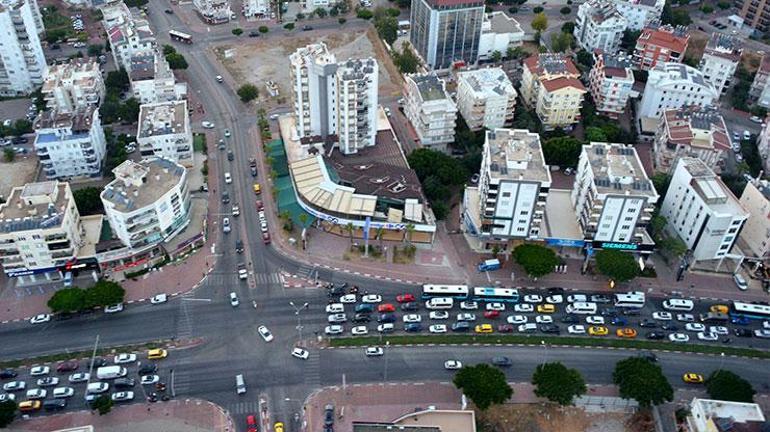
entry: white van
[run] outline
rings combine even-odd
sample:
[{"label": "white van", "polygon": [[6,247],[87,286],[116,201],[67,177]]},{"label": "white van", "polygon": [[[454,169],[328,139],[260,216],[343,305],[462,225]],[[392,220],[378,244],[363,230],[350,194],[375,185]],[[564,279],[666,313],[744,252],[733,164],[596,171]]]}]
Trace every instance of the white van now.
[{"label": "white van", "polygon": [[667,299],[663,301],[663,309],[671,311],[682,311],[687,312],[691,311],[695,307],[695,303],[691,300],[681,299]]},{"label": "white van", "polygon": [[581,314],[592,315],[596,314],[597,310],[597,304],[592,302],[576,302],[566,305],[566,312],[570,314]]},{"label": "white van", "polygon": [[242,374],[238,374],[240,375],[236,375],[236,390],[237,394],[242,394],[246,393],[246,387],[244,379]]},{"label": "white van", "polygon": [[344,313],[344,305],[341,303],[333,303],[326,306],[326,313],[329,314]]},{"label": "white van", "polygon": [[427,301],[425,305],[427,309],[432,309],[436,310],[441,309],[450,309],[453,307],[454,301],[452,298],[446,297],[438,297],[436,298],[432,298]]},{"label": "white van", "polygon": [[108,383],[100,382],[94,382],[96,383],[92,383],[88,384],[87,388],[86,393],[94,394],[103,393],[109,390],[109,385]]},{"label": "white van", "polygon": [[106,379],[113,379],[126,376],[127,374],[127,368],[119,366],[115,366],[111,366],[99,367],[97,370],[97,378],[101,380]]}]

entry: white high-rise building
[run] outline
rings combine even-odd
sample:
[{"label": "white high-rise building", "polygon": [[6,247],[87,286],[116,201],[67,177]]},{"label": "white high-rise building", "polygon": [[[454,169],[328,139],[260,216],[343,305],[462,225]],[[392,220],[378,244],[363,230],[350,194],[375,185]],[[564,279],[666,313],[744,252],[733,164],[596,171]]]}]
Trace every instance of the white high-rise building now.
[{"label": "white high-rise building", "polygon": [[668,220],[668,230],[678,235],[692,253],[692,257],[697,261],[719,259],[725,257],[731,250],[743,225],[750,215],[717,175],[700,159],[684,157],[678,160],[665,198],[661,207],[660,214]]},{"label": "white high-rise building", "polygon": [[365,59],[353,59],[338,64],[338,69],[336,73],[337,88],[336,109],[338,113],[338,122],[336,129],[340,151],[344,154],[354,154],[360,149],[374,145],[377,131],[378,67],[376,60],[372,58]]},{"label": "white high-rise building", "polygon": [[422,146],[440,151],[446,151],[448,144],[454,141],[455,127],[458,109],[446,89],[445,82],[434,73],[405,75],[404,113],[414,129]]},{"label": "white high-rise building", "polygon": [[133,17],[129,9],[120,1],[102,8],[103,16],[103,23],[108,39],[115,64],[127,71],[131,71],[131,59],[136,55],[153,53],[157,49],[156,39],[147,21],[143,19]]},{"label": "white high-rise building", "polygon": [[165,58],[158,51],[146,52],[131,57],[131,67],[128,71],[131,89],[134,97],[142,104],[172,101],[185,99],[187,94],[187,84],[183,82],[176,83],[174,74]]},{"label": "white high-rise building", "polygon": [[170,160],[185,166],[193,166],[193,141],[186,100],[141,105],[138,124],[137,139],[140,153],[143,158],[153,158],[158,157]]},{"label": "white high-rise building", "polygon": [[513,120],[517,93],[507,75],[500,67],[473,70],[457,73],[457,106],[470,130],[478,130],[482,128],[493,129],[502,127]]},{"label": "white high-rise building", "polygon": [[750,215],[739,235],[738,244],[742,251],[748,256],[763,259],[770,256],[770,183],[765,180],[757,180],[748,182],[740,198],[740,203]]},{"label": "white high-rise building", "polygon": [[94,106],[87,106],[70,112],[61,112],[54,110],[49,110],[41,113],[34,122],[34,127],[36,134],[34,145],[35,150],[39,158],[44,173],[48,179],[65,179],[95,177],[101,176],[102,163],[106,153],[106,142],[98,111]]},{"label": "white high-rise building", "polygon": [[190,220],[190,195],[187,183],[186,168],[167,159],[155,158],[138,163],[128,160],[114,169],[115,179],[104,188],[101,197],[106,215],[113,233],[126,246],[138,251],[171,239],[186,227]]},{"label": "white high-rise building", "polygon": [[17,96],[30,94],[42,84],[47,71],[47,65],[38,35],[40,31],[35,14],[37,10],[36,0],[0,0],[0,96]]},{"label": "white high-rise building", "polygon": [[218,24],[225,23],[233,19],[233,14],[229,0],[193,0],[193,5],[201,18],[207,23],[212,24]]},{"label": "white high-rise building", "polygon": [[654,21],[658,21],[662,14],[665,4],[665,0],[613,0],[617,9],[626,19],[628,23],[628,30],[639,31],[648,26]]},{"label": "white high-rise building", "polygon": [[70,112],[90,106],[98,107],[105,94],[105,86],[99,63],[93,59],[74,59],[65,64],[52,65],[49,69],[41,91],[47,103],[47,108],[61,112]]},{"label": "white high-rise building", "polygon": [[720,94],[724,92],[730,85],[730,80],[733,76],[741,59],[742,51],[740,39],[731,35],[719,33],[713,33],[707,44],[702,58],[698,67],[703,73],[705,80],[713,85]]},{"label": "white high-rise building", "polygon": [[614,3],[609,0],[589,0],[579,6],[575,23],[574,32],[575,40],[579,46],[589,52],[599,49],[610,54],[615,54],[619,48],[624,32],[628,25],[626,18],[617,10]]}]

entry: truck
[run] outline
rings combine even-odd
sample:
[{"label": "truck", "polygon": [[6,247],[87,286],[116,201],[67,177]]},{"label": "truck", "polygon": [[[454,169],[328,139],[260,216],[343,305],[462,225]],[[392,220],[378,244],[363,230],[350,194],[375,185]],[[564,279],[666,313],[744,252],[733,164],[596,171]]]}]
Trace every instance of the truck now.
[{"label": "truck", "polygon": [[97,378],[101,380],[104,379],[113,379],[123,377],[127,375],[127,371],[125,367],[114,365],[116,366],[109,366],[101,367],[97,369]]},{"label": "truck", "polygon": [[499,260],[500,259],[488,259],[478,264],[478,271],[480,272],[497,270],[501,268],[501,264]]}]

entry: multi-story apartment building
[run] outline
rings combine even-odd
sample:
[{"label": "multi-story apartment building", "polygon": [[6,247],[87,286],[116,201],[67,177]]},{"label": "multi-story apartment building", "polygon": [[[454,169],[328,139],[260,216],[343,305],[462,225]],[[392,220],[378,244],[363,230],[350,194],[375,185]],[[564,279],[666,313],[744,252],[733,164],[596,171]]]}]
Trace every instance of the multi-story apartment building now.
[{"label": "multi-story apartment building", "polygon": [[252,18],[261,19],[270,18],[271,9],[270,8],[270,2],[267,0],[245,0],[242,4],[242,11],[243,15],[247,18]]},{"label": "multi-story apartment building", "polygon": [[668,26],[660,26],[662,27],[651,26],[643,29],[637,41],[633,55],[634,63],[637,69],[646,70],[651,70],[658,63],[672,62],[681,63],[684,57],[685,52],[689,42],[689,35],[686,27],[680,26],[676,27]]},{"label": "multi-story apartment building", "polygon": [[165,58],[157,51],[137,54],[131,58],[131,67],[128,72],[133,96],[142,104],[172,101],[187,98],[187,84],[183,82],[176,83],[174,74]]},{"label": "multi-story apartment building", "polygon": [[661,172],[668,173],[675,167],[678,160],[683,157],[692,157],[700,159],[708,166],[716,166],[718,162],[726,151],[730,151],[731,145],[727,128],[724,120],[718,109],[712,106],[701,107],[696,105],[692,105],[676,109],[665,110],[656,133],[654,143],[654,156],[655,170]]},{"label": "multi-story apartment building", "polygon": [[7,277],[29,276],[34,280],[41,273],[49,280],[52,274],[64,269],[67,263],[76,257],[84,241],[79,213],[68,183],[62,183],[55,181],[46,181],[13,188],[6,202],[0,205],[0,262]]},{"label": "multi-story apartment building", "polygon": [[758,153],[761,156],[763,169],[766,173],[770,173],[770,123],[766,118],[756,141]]},{"label": "multi-story apartment building", "polygon": [[736,241],[739,233],[749,214],[716,174],[702,161],[696,158],[683,157],[678,160],[665,198],[661,207],[660,214],[668,220],[667,230],[677,234],[691,252],[695,261],[710,260],[723,258],[729,253]]},{"label": "multi-story apartment building", "polygon": [[592,96],[597,112],[612,118],[617,119],[625,110],[629,98],[637,93],[633,92],[634,77],[630,59],[622,55],[614,55],[597,50],[593,53],[594,63],[589,74],[589,90]]},{"label": "multi-story apartment building", "polygon": [[153,53],[157,47],[156,39],[147,21],[143,19],[133,17],[131,13],[124,3],[120,1],[109,5],[102,8],[104,29],[105,28],[115,64],[127,71],[131,70],[131,59],[137,55]]},{"label": "multi-story apartment building", "polygon": [[644,28],[659,20],[662,14],[665,4],[665,0],[613,0],[617,9],[626,19],[628,23],[628,30],[640,31]]},{"label": "multi-story apartment building", "polygon": [[124,245],[136,251],[140,251],[171,239],[188,225],[190,220],[190,195],[187,183],[187,173],[183,166],[163,158],[154,158],[139,163],[127,160],[113,170],[116,178],[106,186],[101,196],[107,219],[114,234]]},{"label": "multi-story apartment building", "polygon": [[230,20],[234,18],[229,0],[193,0],[193,5],[196,11],[203,21],[210,24],[220,24],[229,22]]},{"label": "multi-story apartment building", "polygon": [[61,112],[54,110],[50,110],[40,113],[33,124],[36,134],[34,145],[35,150],[39,158],[43,172],[48,179],[66,179],[96,177],[101,176],[102,163],[106,153],[106,142],[98,111],[94,106],[86,106],[70,112]]},{"label": "multi-story apartment building", "polygon": [[457,108],[462,115],[466,123],[471,130],[478,130],[482,128],[493,129],[502,127],[513,120],[515,105],[517,94],[511,82],[501,67],[465,71],[457,74]]},{"label": "multi-story apartment building", "polygon": [[529,106],[534,108],[543,125],[547,130],[559,127],[568,128],[579,121],[583,98],[587,91],[579,79],[580,73],[570,58],[563,54],[538,54],[527,58],[524,62],[521,87],[520,89],[523,101]]},{"label": "multi-story apartment building", "polygon": [[411,9],[411,18],[410,43],[430,69],[447,69],[457,62],[462,62],[466,64],[474,64],[477,60],[481,33],[485,10],[484,2],[479,0],[412,0]]},{"label": "multi-story apartment building", "polygon": [[105,95],[105,85],[98,62],[92,59],[72,59],[68,63],[53,65],[49,68],[41,91],[47,103],[47,108],[61,112],[70,112],[89,106],[98,106]]},{"label": "multi-story apartment building", "polygon": [[447,91],[445,82],[432,72],[425,74],[405,74],[404,107],[404,113],[414,129],[422,146],[440,151],[446,151],[448,144],[454,141],[455,126],[457,114],[457,108]]},{"label": "multi-story apartment building", "polygon": [[575,23],[574,32],[575,40],[579,46],[589,52],[599,49],[607,53],[615,54],[619,48],[624,32],[628,25],[628,21],[616,8],[615,4],[610,0],[589,0],[579,6]]},{"label": "multi-story apartment building", "polygon": [[756,30],[757,33],[763,33],[770,30],[770,1],[766,0],[736,0],[735,5],[739,10],[738,14],[743,20],[743,25],[747,26]]},{"label": "multi-story apartment building", "polygon": [[609,248],[629,250],[637,250],[639,245],[651,242],[645,231],[645,227],[650,220],[659,196],[646,173],[635,149],[631,146],[594,142],[583,146],[579,160],[571,198],[579,224],[586,240],[591,241],[594,248]]},{"label": "multi-story apartment building", "polygon": [[290,68],[296,125],[298,135],[311,141],[330,140],[339,144],[340,151],[346,154],[356,153],[359,149],[375,145],[378,98],[378,65],[374,59],[353,59],[339,63],[323,42],[302,47],[290,56]]},{"label": "multi-story apartment building", "polygon": [[745,254],[749,256],[762,259],[770,257],[770,183],[765,180],[757,180],[748,182],[741,196],[739,201],[742,207],[749,213],[749,217],[744,224],[739,234],[738,241],[738,245]]},{"label": "multi-story apartment building", "polygon": [[495,52],[499,52],[501,55],[505,56],[509,48],[523,45],[525,33],[520,24],[512,17],[501,11],[496,11],[486,15],[482,25],[478,56],[478,60],[487,60],[492,58]]},{"label": "multi-story apartment building", "polygon": [[43,30],[38,27],[35,15],[37,8],[36,0],[0,0],[0,65],[0,96],[17,96],[30,94],[42,84],[47,71],[47,65],[38,34]]},{"label": "multi-story apartment building", "polygon": [[720,94],[724,92],[730,85],[730,80],[733,76],[741,59],[742,51],[740,40],[735,36],[719,33],[713,33],[710,38],[707,44],[702,58],[698,67],[703,73],[705,80],[713,85]]},{"label": "multi-story apartment building", "polygon": [[669,109],[677,109],[687,105],[709,106],[717,102],[719,94],[712,84],[706,81],[702,72],[687,65],[676,63],[659,63],[650,71],[642,99],[640,103],[638,115],[642,123],[642,132],[647,132],[655,129],[663,112]]},{"label": "multi-story apartment building", "polygon": [[193,166],[193,142],[186,100],[140,105],[137,138],[140,153],[143,158],[153,158],[158,157],[167,159],[185,166]]},{"label": "multi-story apartment building", "polygon": [[502,245],[502,250],[507,249],[508,241],[540,238],[545,210],[546,198],[551,185],[551,176],[549,168],[545,163],[539,135],[526,130],[498,129],[486,131],[486,138],[483,149],[478,188],[474,186],[466,189],[466,201],[473,206],[465,208],[463,216],[480,242],[484,244],[483,249],[490,249],[493,244]]},{"label": "multi-story apartment building", "polygon": [[765,108],[770,108],[770,81],[770,55],[764,54],[749,91],[749,100]]}]

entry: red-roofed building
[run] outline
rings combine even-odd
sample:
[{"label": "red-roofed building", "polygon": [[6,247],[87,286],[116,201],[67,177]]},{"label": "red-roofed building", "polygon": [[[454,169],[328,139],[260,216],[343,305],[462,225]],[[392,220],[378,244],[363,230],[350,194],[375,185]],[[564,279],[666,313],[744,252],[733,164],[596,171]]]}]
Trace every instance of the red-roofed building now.
[{"label": "red-roofed building", "polygon": [[681,63],[689,41],[689,36],[686,27],[680,26],[676,27],[668,26],[662,26],[657,28],[650,27],[644,28],[637,41],[633,57],[634,64],[638,69],[645,70],[651,70],[657,63],[664,62],[676,62]]},{"label": "red-roofed building", "polygon": [[676,161],[683,157],[693,157],[701,160],[707,165],[716,170],[718,160],[722,159],[723,153],[731,149],[731,141],[723,118],[718,109],[711,107],[700,107],[696,105],[691,105],[676,109],[664,110],[654,141],[654,162],[656,171],[668,173],[676,166]]},{"label": "red-roofed building", "polygon": [[534,108],[537,114],[547,131],[558,127],[569,128],[580,120],[580,111],[586,89],[579,79],[580,73],[570,58],[562,54],[540,54],[527,58],[524,62],[521,90],[522,98],[527,105]]},{"label": "red-roofed building", "polygon": [[618,118],[625,110],[629,97],[635,94],[633,90],[634,76],[632,71],[630,58],[604,53],[597,49],[594,53],[594,64],[589,74],[589,88],[597,111],[611,118]]}]

